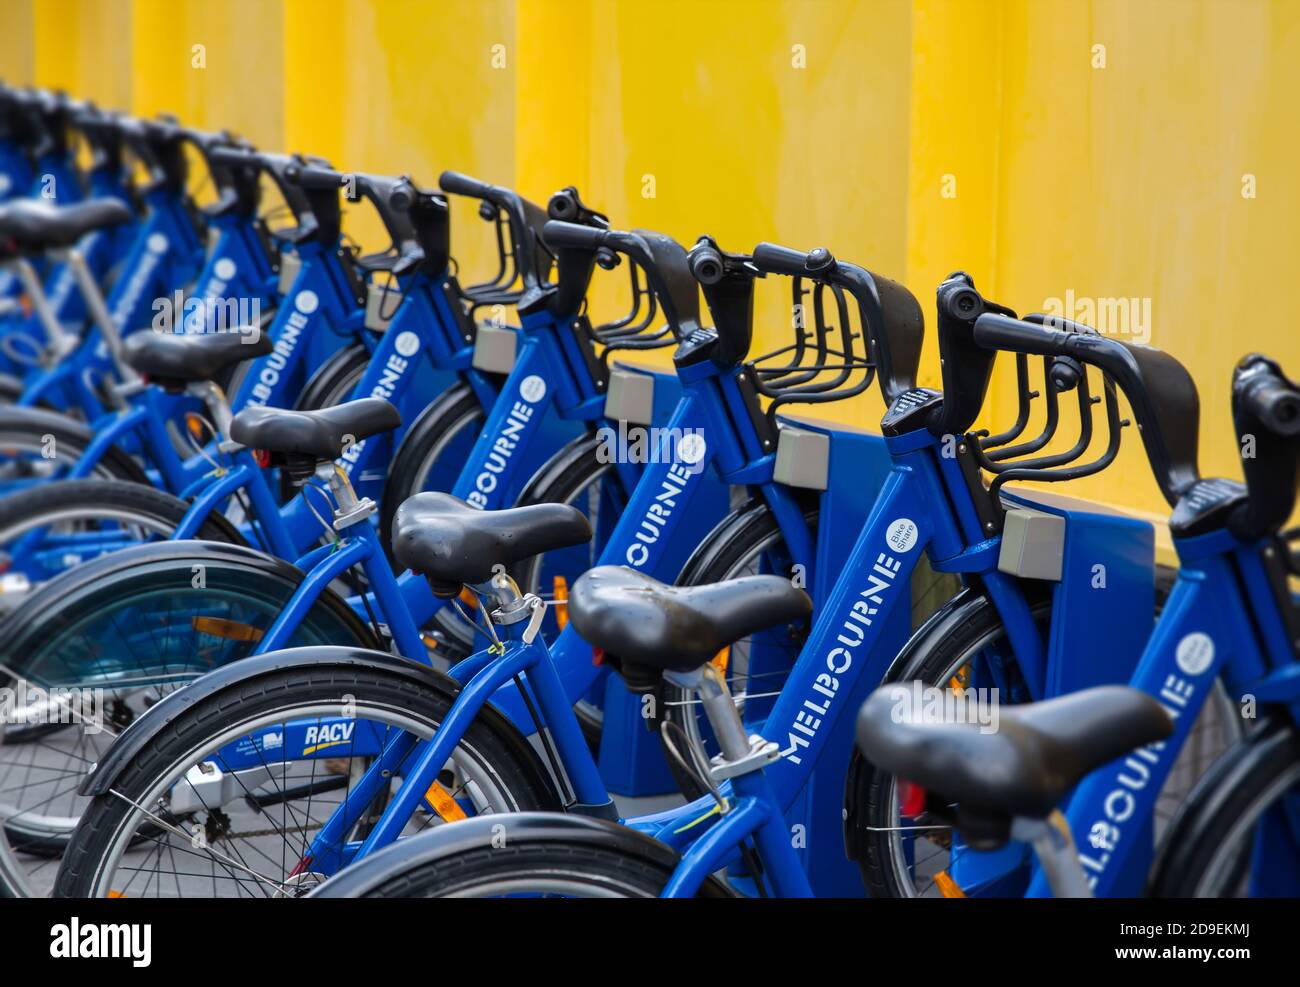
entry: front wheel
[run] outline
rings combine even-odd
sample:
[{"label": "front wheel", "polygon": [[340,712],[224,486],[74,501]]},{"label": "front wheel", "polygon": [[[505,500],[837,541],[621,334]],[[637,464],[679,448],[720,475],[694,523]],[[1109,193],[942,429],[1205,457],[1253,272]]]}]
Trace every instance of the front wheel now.
[{"label": "front wheel", "polygon": [[[607,846],[588,839],[559,836],[537,839],[511,838],[508,824],[504,841],[465,848],[462,841],[413,854],[411,864],[396,869],[377,857],[361,862],[337,881],[324,883],[312,897],[411,898],[488,897],[657,898],[672,875],[672,858],[636,853],[610,839]],[[696,897],[716,898],[730,896],[725,886],[710,877],[701,887]],[[516,817],[515,823],[523,823],[526,817]]]},{"label": "front wheel", "polygon": [[[176,496],[147,485],[111,480],[86,479],[57,481],[20,491],[0,499],[0,557],[8,561],[6,572],[23,574],[31,583],[40,582],[98,555],[144,542],[168,539],[184,518],[190,505]],[[212,513],[202,524],[196,536],[202,540],[244,545],[244,539],[223,515]],[[0,599],[6,612],[17,602],[7,594]]]},{"label": "front wheel", "polygon": [[1267,719],[1228,752],[1206,774],[1172,824],[1151,880],[1150,893],[1156,897],[1296,897],[1300,872],[1300,732],[1285,716]]},{"label": "front wheel", "polygon": [[[296,667],[237,682],[194,702],[144,746],[89,806],[72,837],[55,885],[56,897],[299,897],[340,868],[339,853],[369,832],[416,754],[407,754],[371,796],[353,793],[379,753],[404,742],[411,748],[434,737],[454,698],[454,685],[431,676],[421,682],[391,669],[302,661]],[[558,796],[535,752],[507,720],[489,708],[474,720],[440,772],[420,810],[407,823],[404,836],[485,814],[559,808]],[[327,822],[346,806],[350,820],[335,843],[316,839]]]}]

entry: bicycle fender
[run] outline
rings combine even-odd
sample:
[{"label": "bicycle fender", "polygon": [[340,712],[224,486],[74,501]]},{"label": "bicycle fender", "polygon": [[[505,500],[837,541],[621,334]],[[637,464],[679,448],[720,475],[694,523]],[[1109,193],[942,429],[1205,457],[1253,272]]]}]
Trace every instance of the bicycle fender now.
[{"label": "bicycle fender", "polygon": [[[553,840],[603,846],[654,863],[672,871],[679,862],[678,854],[665,844],[641,832],[615,822],[584,816],[542,812],[481,816],[437,828],[414,837],[397,841],[346,869],[314,891],[309,897],[360,897],[413,867],[437,862],[470,850],[492,845],[503,836],[510,845],[541,843]],[[728,893],[719,884],[720,893]]]}]

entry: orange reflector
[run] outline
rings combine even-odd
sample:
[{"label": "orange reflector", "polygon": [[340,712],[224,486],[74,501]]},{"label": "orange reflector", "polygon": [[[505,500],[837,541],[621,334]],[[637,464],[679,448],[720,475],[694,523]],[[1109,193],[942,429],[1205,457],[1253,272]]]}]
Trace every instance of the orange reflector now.
[{"label": "orange reflector", "polygon": [[948,874],[945,870],[940,870],[934,876],[934,880],[943,897],[948,898],[965,898],[966,896],[961,888]]},{"label": "orange reflector", "polygon": [[200,416],[192,412],[186,413],[186,424],[191,434],[198,439],[202,439],[206,431],[206,424]]},{"label": "orange reflector", "polygon": [[471,608],[477,608],[479,604],[479,600],[476,594],[468,587],[463,587],[459,595],[459,600]]},{"label": "orange reflector", "polygon": [[958,692],[966,689],[969,684],[971,676],[971,666],[967,665],[958,671],[957,675],[951,677],[948,683],[949,689],[954,692]]},{"label": "orange reflector", "polygon": [[438,646],[438,640],[431,635],[426,633],[422,635],[422,641],[427,649],[430,651],[436,651]]},{"label": "orange reflector", "polygon": [[191,619],[192,628],[197,632],[221,638],[240,642],[253,643],[260,641],[265,631],[247,624],[222,618],[197,616]]},{"label": "orange reflector", "polygon": [[730,646],[726,646],[712,659],[711,664],[725,677],[728,668],[729,658]]},{"label": "orange reflector", "polygon": [[445,822],[453,822],[467,819],[465,812],[441,784],[435,781],[426,792],[425,799]]},{"label": "orange reflector", "polygon": [[107,898],[123,898],[128,897],[122,892],[110,889],[107,894]]},{"label": "orange reflector", "polygon": [[567,606],[568,587],[566,578],[556,574],[553,578],[552,599],[552,606],[556,608],[555,615],[558,630],[563,630],[568,624]]}]

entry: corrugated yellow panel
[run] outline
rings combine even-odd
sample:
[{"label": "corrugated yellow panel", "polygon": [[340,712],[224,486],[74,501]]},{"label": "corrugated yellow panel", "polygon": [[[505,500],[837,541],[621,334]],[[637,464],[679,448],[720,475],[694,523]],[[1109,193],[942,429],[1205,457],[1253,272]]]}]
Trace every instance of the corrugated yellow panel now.
[{"label": "corrugated yellow panel", "polygon": [[[286,86],[286,112],[293,149],[326,153],[337,168],[388,174],[410,173],[419,184],[436,187],[440,172],[450,167],[490,181],[514,184],[515,62],[514,3],[507,0],[459,0],[431,6],[416,0],[341,0],[328,4],[289,2],[285,63],[291,74]],[[488,229],[471,206],[458,202],[453,211],[453,248],[469,279],[488,275],[493,256]],[[379,225],[367,208],[356,206],[345,221],[350,232],[368,246],[381,247]]]},{"label": "corrugated yellow panel", "polygon": [[0,0],[0,14],[6,29],[0,32],[0,80],[10,85],[29,84],[34,81],[34,0]]}]

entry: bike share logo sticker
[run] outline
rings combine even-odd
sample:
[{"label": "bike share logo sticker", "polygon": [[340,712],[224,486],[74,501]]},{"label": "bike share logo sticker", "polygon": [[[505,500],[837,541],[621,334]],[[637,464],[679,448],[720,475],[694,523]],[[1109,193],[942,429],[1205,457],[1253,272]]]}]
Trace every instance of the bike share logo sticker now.
[{"label": "bike share logo sticker", "polygon": [[261,360],[257,372],[257,377],[248,401],[251,405],[266,405],[273,395],[275,387],[280,381],[303,331],[309,325],[309,317],[319,309],[319,299],[314,291],[305,288],[295,296],[294,307],[277,333],[273,328],[275,339],[273,351]]},{"label": "bike share logo sticker", "polygon": [[[868,584],[853,601],[832,647],[824,655],[825,670],[818,674],[811,688],[817,695],[805,699],[796,713],[788,731],[788,746],[779,753],[793,764],[801,764],[800,751],[809,747],[827,716],[841,686],[841,677],[849,673],[859,653],[870,653],[871,643],[864,644],[867,639],[866,629],[872,626],[876,616],[881,614],[903,564],[891,554],[882,551],[867,574]],[[891,548],[896,527],[905,521],[913,530],[906,545],[909,549],[915,541],[915,526],[906,519],[898,519],[890,527],[885,537]]]},{"label": "bike share logo sticker", "polygon": [[677,445],[677,454],[679,459],[688,465],[695,466],[702,462],[707,452],[707,444],[702,434],[698,432],[686,432],[681,438]]},{"label": "bike share logo sticker", "polygon": [[534,405],[545,396],[547,390],[545,381],[540,376],[533,374],[525,378],[521,383],[519,392],[523,399]]},{"label": "bike share logo sticker", "polygon": [[886,534],[886,543],[897,552],[904,554],[910,551],[917,542],[918,532],[915,522],[908,518],[898,518],[889,527]]},{"label": "bike share logo sticker", "polygon": [[409,331],[402,331],[397,336],[395,340],[395,349],[400,356],[407,358],[414,356],[420,347],[420,339],[416,333]]},{"label": "bike share logo sticker", "polygon": [[315,312],[319,306],[319,299],[315,292],[309,289],[304,289],[298,293],[295,299],[295,307],[304,314],[309,315]]},{"label": "bike share logo sticker", "polygon": [[111,316],[120,331],[125,331],[129,328],[126,324],[141,296],[146,289],[163,256],[169,248],[168,238],[162,232],[155,232],[146,239],[146,250],[141,257],[111,311]]},{"label": "bike share logo sticker", "polygon": [[227,283],[234,277],[237,272],[237,267],[233,260],[229,258],[220,258],[214,264],[213,271],[216,278]]},{"label": "bike share logo sticker", "polygon": [[1212,663],[1215,652],[1213,640],[1204,632],[1193,632],[1182,638],[1176,647],[1175,656],[1179,668],[1187,675],[1194,676],[1202,674]]}]

